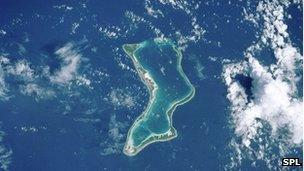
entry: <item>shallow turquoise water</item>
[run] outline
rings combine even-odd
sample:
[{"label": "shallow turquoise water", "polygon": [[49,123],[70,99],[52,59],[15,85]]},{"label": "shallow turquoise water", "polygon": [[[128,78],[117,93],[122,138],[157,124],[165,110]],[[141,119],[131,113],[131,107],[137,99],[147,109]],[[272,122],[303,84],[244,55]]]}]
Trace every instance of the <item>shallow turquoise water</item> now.
[{"label": "shallow turquoise water", "polygon": [[183,71],[181,71],[180,64],[180,60],[181,56],[176,51],[175,46],[172,41],[168,40],[164,40],[160,42],[152,40],[147,40],[147,41],[140,43],[138,49],[134,53],[135,58],[137,59],[140,66],[150,74],[152,78],[155,82],[158,87],[153,101],[151,101],[150,108],[149,106],[145,112],[144,119],[140,119],[137,124],[139,124],[132,129],[136,131],[130,133],[133,139],[134,137],[134,145],[137,146],[144,140],[152,134],[161,134],[165,133],[169,130],[171,126],[170,119],[167,113],[172,107],[172,105],[178,101],[183,100],[185,97],[190,95],[192,90],[191,86],[188,80],[185,80]]},{"label": "shallow turquoise water", "polygon": [[[244,51],[257,40],[256,36],[261,34],[261,27],[257,28],[249,21],[244,19],[244,11],[255,12],[259,1],[245,0],[239,1],[181,0],[183,8],[150,0],[146,1],[131,0],[127,1],[91,0],[68,1],[64,0],[47,1],[35,0],[21,1],[11,0],[1,0],[0,5],[0,56],[7,55],[11,61],[10,65],[1,64],[2,67],[14,67],[17,61],[27,61],[34,72],[34,81],[11,75],[1,67],[0,73],[4,73],[9,100],[0,100],[0,129],[5,135],[1,137],[1,147],[12,151],[5,164],[4,151],[0,152],[2,162],[14,171],[33,170],[71,170],[75,171],[94,170],[223,170],[226,164],[229,164],[231,151],[228,145],[231,139],[236,136],[230,128],[230,103],[226,100],[227,88],[221,79],[223,60],[244,61]],[[183,53],[183,69],[196,88],[196,95],[191,101],[176,109],[173,119],[179,137],[171,141],[150,145],[137,155],[131,158],[122,153],[128,130],[134,121],[147,105],[149,93],[134,70],[132,62],[122,50],[122,44],[135,43],[157,37],[155,28],[160,30],[166,37],[170,37],[175,42],[184,41],[185,36],[193,36],[192,18],[196,16],[197,22],[206,32],[201,38],[186,42],[187,47]],[[61,68],[62,62],[54,53],[59,48],[63,47],[68,43],[73,43],[78,53],[82,55],[77,76],[84,76],[91,81],[90,88],[71,81],[68,85],[54,85],[44,76],[43,69],[50,67],[50,75]],[[288,25],[287,29],[293,45],[299,48],[303,54],[303,8],[293,4],[286,12],[285,20]],[[243,153],[243,163],[236,166],[235,170],[267,170],[266,162],[262,159],[253,164],[256,158],[246,158],[247,154]],[[23,95],[22,88],[30,83],[34,83],[44,90],[54,90],[56,96],[48,98],[37,98],[38,94]],[[255,56],[263,63],[269,65],[275,60],[271,49]],[[265,149],[274,164],[282,159],[276,150],[272,150],[275,144],[269,144],[270,149]],[[145,8],[147,5],[163,12],[164,16],[159,15],[157,19],[147,13]],[[288,155],[303,157],[303,148],[294,148]],[[298,83],[299,97],[303,96],[302,78]],[[126,99],[131,98],[133,105],[110,97]],[[198,77],[197,64],[202,64],[202,77]],[[116,33],[116,37],[107,35],[103,30]],[[270,142],[266,133],[265,137],[261,137],[264,142]],[[185,13],[182,9],[190,9],[190,14]],[[143,137],[150,132],[142,131]],[[135,18],[129,18],[130,14],[134,14]],[[72,29],[79,24],[73,34]],[[2,35],[2,29],[7,33]]]}]

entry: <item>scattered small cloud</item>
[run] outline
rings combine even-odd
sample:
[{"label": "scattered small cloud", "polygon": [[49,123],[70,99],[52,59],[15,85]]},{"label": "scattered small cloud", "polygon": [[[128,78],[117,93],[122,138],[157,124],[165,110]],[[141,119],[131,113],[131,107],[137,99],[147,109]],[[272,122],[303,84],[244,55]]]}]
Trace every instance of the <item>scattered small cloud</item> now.
[{"label": "scattered small cloud", "polygon": [[21,61],[17,61],[13,66],[9,66],[7,69],[8,73],[13,75],[25,81],[30,81],[34,79],[34,70],[30,67],[30,63],[25,60],[19,60]]},{"label": "scattered small cloud", "polygon": [[10,167],[12,162],[12,158],[13,152],[11,148],[7,145],[6,144],[4,138],[5,140],[5,133],[2,131],[0,131],[0,168],[4,170],[4,171],[8,171]]},{"label": "scattered small cloud", "polygon": [[[237,167],[242,163],[243,159],[251,159],[253,166],[256,160],[260,160],[264,161],[269,169],[277,169],[278,163],[271,163],[274,161],[278,161],[289,153],[292,148],[297,147],[301,147],[303,142],[303,98],[298,96],[298,89],[297,84],[302,76],[296,73],[296,70],[302,68],[302,64],[303,57],[298,49],[293,46],[286,30],[287,26],[284,21],[284,12],[288,7],[289,3],[285,4],[280,1],[268,2],[270,1],[260,1],[256,9],[256,13],[251,15],[246,11],[245,18],[247,21],[249,15],[255,27],[258,22],[263,29],[258,41],[248,48],[245,53],[246,60],[240,62],[234,63],[230,61],[224,61],[224,67],[223,78],[228,90],[227,98],[231,104],[230,108],[231,112],[231,121],[236,137],[232,138],[231,143],[228,145],[234,149],[231,159],[232,161],[229,168]],[[270,48],[273,52],[276,62],[268,66],[263,65],[256,57],[263,48]],[[270,150],[277,150],[276,155]]]},{"label": "scattered small cloud", "polygon": [[125,133],[122,133],[125,128],[126,128],[127,124],[118,121],[116,117],[116,115],[112,115],[110,119],[109,126],[108,134],[108,138],[105,142],[101,143],[101,146],[106,147],[102,150],[101,154],[104,155],[118,154],[122,152],[124,143]]},{"label": "scattered small cloud", "polygon": [[159,9],[155,9],[152,5],[150,0],[146,0],[145,3],[145,8],[148,14],[153,17],[155,18],[164,17],[164,16],[163,12]]},{"label": "scattered small cloud", "polygon": [[72,28],[71,31],[72,29],[71,33],[74,34],[76,33],[76,31],[80,25],[80,23],[76,23],[76,22],[72,24]]},{"label": "scattered small cloud", "polygon": [[8,33],[4,30],[0,30],[0,35],[6,35]]},{"label": "scattered small cloud", "polygon": [[68,83],[76,78],[79,66],[81,62],[82,55],[80,54],[78,49],[75,47],[73,43],[68,43],[66,44],[55,52],[55,53],[61,61],[62,61],[61,66],[50,78],[51,82],[58,84],[68,84]]},{"label": "scattered small cloud", "polygon": [[62,10],[66,11],[70,11],[73,10],[73,7],[69,6],[62,4],[64,5],[57,5],[53,6],[53,8]]},{"label": "scattered small cloud", "polygon": [[131,108],[135,106],[135,100],[133,96],[126,91],[124,91],[121,89],[114,89],[110,92],[109,97],[109,99],[112,105],[113,103],[114,107],[122,107]]},{"label": "scattered small cloud", "polygon": [[40,99],[45,98],[55,97],[56,94],[55,93],[52,89],[49,89],[41,87],[38,85],[34,83],[28,83],[30,84],[22,85],[20,87],[21,92],[24,96],[25,95],[36,97],[36,100]]}]

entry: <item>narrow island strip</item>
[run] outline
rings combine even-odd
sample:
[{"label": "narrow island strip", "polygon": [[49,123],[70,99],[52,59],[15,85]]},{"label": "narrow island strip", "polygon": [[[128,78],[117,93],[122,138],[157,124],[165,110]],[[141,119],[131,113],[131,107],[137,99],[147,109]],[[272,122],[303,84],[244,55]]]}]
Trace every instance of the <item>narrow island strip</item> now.
[{"label": "narrow island strip", "polygon": [[170,39],[159,38],[147,40],[138,44],[126,44],[122,46],[126,54],[131,58],[136,69],[142,81],[147,87],[150,95],[148,105],[139,117],[135,121],[128,132],[126,142],[123,151],[127,156],[134,156],[151,143],[167,141],[177,137],[177,131],[173,126],[172,117],[173,113],[177,107],[189,101],[194,97],[195,89],[183,71],[181,63],[182,61],[182,53],[174,44]]}]

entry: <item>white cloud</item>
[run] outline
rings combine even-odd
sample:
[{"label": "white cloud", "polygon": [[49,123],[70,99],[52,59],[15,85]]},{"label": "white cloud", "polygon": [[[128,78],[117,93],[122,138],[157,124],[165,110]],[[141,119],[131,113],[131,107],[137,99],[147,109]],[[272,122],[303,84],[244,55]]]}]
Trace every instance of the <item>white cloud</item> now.
[{"label": "white cloud", "polygon": [[99,29],[98,29],[101,34],[105,37],[111,39],[116,39],[120,37],[121,35],[122,37],[122,31],[124,34],[124,30],[123,30],[117,26],[108,26],[104,27],[100,26]]},{"label": "white cloud", "polygon": [[0,57],[0,96],[2,100],[8,99],[7,98],[7,94],[9,91],[9,85],[10,84],[6,83],[6,78],[10,76],[11,76],[19,80],[21,80],[25,82],[26,83],[33,81],[35,76],[34,71],[30,66],[30,64],[25,60],[20,60],[15,63],[11,63],[9,59],[7,57],[1,56]]},{"label": "white cloud", "polygon": [[24,55],[27,51],[24,45],[23,45],[19,43],[17,43],[18,49],[18,54],[20,55]]},{"label": "white cloud", "polygon": [[0,30],[0,35],[6,35],[8,33],[4,30]]},{"label": "white cloud", "polygon": [[37,84],[37,78],[41,77],[35,73],[35,70],[30,67],[30,63],[25,60],[20,60],[15,63],[11,63],[8,58],[2,57],[0,60],[1,65],[0,80],[0,88],[1,96],[5,96],[5,92],[6,93],[9,91],[8,86],[9,86],[5,81],[6,77],[10,77],[23,82],[18,85],[20,92],[24,95],[29,95],[33,96],[38,99],[39,98],[43,98],[47,97],[48,98],[53,96],[56,94],[51,90],[47,89],[46,87],[42,87]]},{"label": "white cloud", "polygon": [[[249,145],[250,139],[254,138],[256,134],[256,129],[260,126],[255,119],[262,119],[268,122],[272,127],[273,131],[273,135],[275,135],[278,129],[287,126],[292,135],[292,143],[298,144],[302,142],[303,138],[302,133],[303,124],[302,117],[302,99],[294,97],[294,80],[283,80],[281,75],[275,76],[269,72],[268,68],[263,66],[253,57],[249,55],[248,59],[248,63],[240,63],[233,65],[227,65],[225,69],[224,77],[226,85],[228,86],[228,93],[227,97],[232,104],[232,113],[236,127],[235,131],[237,135],[243,136],[243,142],[247,145]],[[253,97],[248,101],[248,94],[245,93],[245,89],[234,77],[239,74],[249,76],[252,80],[251,92]]]},{"label": "white cloud", "polygon": [[196,75],[200,81],[201,80],[206,79],[206,77],[204,73],[205,73],[205,69],[204,71],[205,67],[204,66],[199,59],[200,58],[194,55],[192,56],[189,57],[189,58],[192,63],[193,63],[193,67],[194,67]]},{"label": "white cloud", "polygon": [[[249,154],[250,158],[254,158],[265,161],[269,168],[274,167],[270,163],[274,155],[269,155],[270,146],[270,142],[262,139],[269,138],[279,150],[277,154],[279,158],[287,154],[289,149],[295,146],[301,147],[303,142],[303,99],[297,95],[298,89],[296,85],[302,75],[297,75],[295,69],[301,69],[302,65],[299,64],[303,57],[297,49],[292,46],[289,35],[286,30],[287,26],[284,22],[284,9],[287,8],[286,4],[282,4],[278,1],[271,2],[267,1],[259,3],[256,12],[252,18],[255,18],[254,24],[261,23],[263,28],[259,41],[248,48],[245,54],[246,61],[235,63],[226,64],[224,67],[223,78],[228,90],[227,97],[231,104],[231,115],[233,127],[237,136],[241,138],[241,144],[233,138],[230,145],[234,147],[237,154],[234,158],[237,162],[241,163],[243,154]],[[259,51],[265,47],[270,47],[276,59],[276,63],[269,66],[265,66],[254,56],[259,55]],[[267,123],[271,128],[270,137],[264,137],[260,134],[260,130],[265,128]],[[244,86],[237,77],[239,75],[250,78],[251,86]],[[288,132],[287,138],[280,138],[281,129]],[[258,143],[258,147],[254,147],[253,142]],[[261,143],[264,141],[268,142],[265,144]]]},{"label": "white cloud", "polygon": [[28,80],[26,81],[33,80],[34,76],[34,70],[31,68],[29,63],[25,60],[19,60],[21,61],[17,61],[13,66],[8,67],[8,73],[20,78],[23,80]]},{"label": "white cloud", "polygon": [[109,94],[109,99],[112,104],[116,107],[122,107],[131,108],[135,106],[135,101],[136,99],[130,94],[128,92],[121,89],[113,89]]},{"label": "white cloud", "polygon": [[86,86],[92,89],[93,88],[89,85],[91,85],[91,81],[85,76],[77,76],[76,79],[76,83],[77,85],[81,85]]},{"label": "white cloud", "polygon": [[153,31],[155,37],[160,38],[167,37],[172,39],[176,41],[178,46],[181,50],[185,50],[189,43],[196,43],[202,39],[206,31],[198,21],[197,18],[200,17],[195,14],[198,9],[200,3],[194,1],[178,0],[180,1],[166,0],[159,0],[157,1],[145,0],[145,7],[147,14],[156,18],[160,17],[164,18],[168,21],[174,21],[170,16],[164,13],[159,9],[164,8],[170,8],[174,11],[181,13],[187,16],[188,20],[183,24],[187,25],[187,28],[191,28],[186,31],[182,28],[175,27],[175,22],[165,23],[163,24],[168,24],[172,28],[172,32],[170,34],[166,35],[161,29],[157,27],[153,21],[148,20],[145,18],[137,15],[131,11],[126,11],[125,15],[130,21],[132,28],[138,28],[139,24],[143,24]]},{"label": "white cloud", "polygon": [[77,29],[79,28],[80,24],[81,23],[76,23],[76,22],[72,24],[72,32],[70,33],[75,34]]},{"label": "white cloud", "polygon": [[[43,84],[42,80],[48,79],[56,85],[66,85],[74,81],[73,83],[90,88],[91,81],[89,79],[85,74],[82,75],[78,74],[78,70],[81,63],[81,61],[85,59],[79,52],[79,49],[72,43],[67,43],[66,45],[56,51],[55,53],[58,57],[61,63],[59,69],[52,74],[51,75],[49,66],[45,65],[39,69],[36,67],[31,65],[31,63],[24,59],[19,60],[15,61],[10,61],[8,56],[0,56],[0,100],[7,100],[15,95],[9,93],[12,88],[16,88],[24,95],[28,95],[33,97],[37,100],[43,98],[50,98],[56,96],[56,93],[51,85],[41,85]],[[12,83],[19,83],[16,85],[12,85]],[[7,80],[9,80],[16,80],[13,82]]]},{"label": "white cloud", "polygon": [[69,11],[73,10],[73,7],[69,6],[62,4],[64,5],[57,5],[53,6],[53,8],[58,9],[63,9],[65,11]]},{"label": "white cloud", "polygon": [[11,148],[8,146],[4,144],[5,133],[2,131],[0,131],[0,168],[4,170],[5,171],[9,170],[9,168],[12,162],[12,156],[13,152]]},{"label": "white cloud", "polygon": [[176,1],[172,0],[159,0],[160,4],[170,6],[174,9],[176,9],[182,11],[189,17],[189,21],[191,21],[191,25],[187,26],[192,28],[190,32],[186,33],[183,33],[178,29],[177,28],[173,36],[176,37],[178,45],[181,50],[185,50],[190,42],[196,43],[203,38],[203,37],[206,32],[206,30],[199,24],[197,20],[198,16],[195,15],[196,11],[199,7],[200,3],[193,1],[180,0]]},{"label": "white cloud", "polygon": [[72,43],[67,43],[65,46],[59,49],[54,53],[57,55],[58,55],[59,59],[62,60],[61,68],[56,71],[50,78],[50,79],[53,83],[62,84],[66,84],[76,78],[78,69],[81,62],[82,55],[79,52],[74,46]]},{"label": "white cloud", "polygon": [[7,86],[5,82],[5,75],[3,65],[6,65],[9,61],[6,57],[0,56],[0,99],[4,99],[6,95],[7,90]]},{"label": "white cloud", "polygon": [[145,3],[145,8],[148,14],[153,17],[156,18],[160,17],[164,17],[164,15],[161,10],[157,9],[153,9],[155,8],[153,7],[150,0],[146,0]]},{"label": "white cloud", "polygon": [[55,92],[50,89],[45,88],[41,87],[38,85],[34,83],[28,83],[28,84],[20,86],[21,93],[25,95],[28,95],[36,97],[39,99],[42,98],[48,98],[53,97],[55,96]]},{"label": "white cloud", "polygon": [[123,142],[125,135],[126,134],[122,133],[122,130],[126,128],[126,124],[118,121],[117,122],[116,115],[112,115],[110,119],[109,126],[108,135],[108,139],[100,145],[105,146],[105,147],[101,153],[103,155],[108,155],[121,153],[123,148],[124,142]]}]

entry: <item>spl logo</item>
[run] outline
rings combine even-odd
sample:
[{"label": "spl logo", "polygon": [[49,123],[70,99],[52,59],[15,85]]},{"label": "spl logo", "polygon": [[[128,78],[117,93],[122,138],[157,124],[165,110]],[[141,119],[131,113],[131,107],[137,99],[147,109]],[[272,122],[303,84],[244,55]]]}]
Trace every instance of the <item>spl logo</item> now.
[{"label": "spl logo", "polygon": [[282,166],[301,166],[304,164],[301,163],[299,158],[283,158],[282,161]]}]

